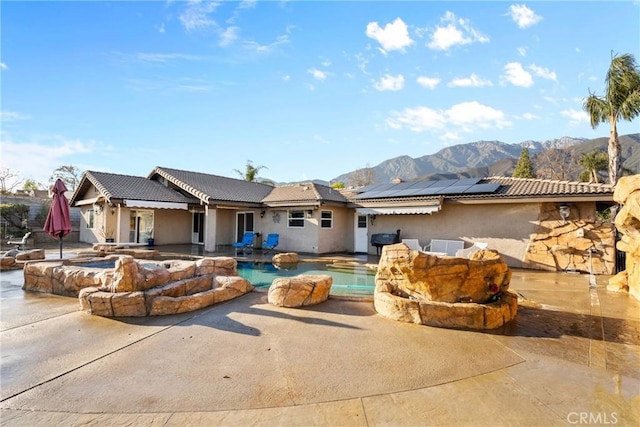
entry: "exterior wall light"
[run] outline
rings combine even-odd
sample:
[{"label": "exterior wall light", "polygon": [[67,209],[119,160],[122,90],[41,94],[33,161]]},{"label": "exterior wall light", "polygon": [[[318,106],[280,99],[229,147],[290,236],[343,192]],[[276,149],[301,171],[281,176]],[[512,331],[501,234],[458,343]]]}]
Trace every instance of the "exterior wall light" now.
[{"label": "exterior wall light", "polygon": [[563,221],[562,223],[565,224],[570,215],[570,206],[564,203],[559,206],[559,213]]},{"label": "exterior wall light", "polygon": [[369,216],[370,222],[370,224],[373,225],[375,221],[376,217],[376,215],[371,215]]},{"label": "exterior wall light", "polygon": [[266,212],[264,209],[260,211],[260,218],[264,218],[264,217],[266,213]]},{"label": "exterior wall light", "polygon": [[110,212],[113,215],[114,214],[116,210],[116,206],[112,203],[111,202],[109,206]]}]

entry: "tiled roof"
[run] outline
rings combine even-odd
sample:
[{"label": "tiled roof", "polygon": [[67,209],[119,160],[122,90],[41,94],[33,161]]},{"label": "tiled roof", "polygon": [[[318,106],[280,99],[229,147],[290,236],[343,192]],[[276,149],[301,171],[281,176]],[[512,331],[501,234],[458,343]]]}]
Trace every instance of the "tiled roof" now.
[{"label": "tiled roof", "polygon": [[184,190],[208,203],[216,201],[231,202],[258,203],[273,190],[272,186],[264,184],[208,174],[174,169],[161,167],[157,167],[149,174],[148,178],[152,178],[156,175],[163,177]]},{"label": "tiled roof", "polygon": [[[397,202],[437,200],[439,196],[450,200],[497,200],[574,197],[592,197],[596,199],[605,201],[612,200],[614,188],[608,184],[601,184],[580,182],[525,178],[501,177],[489,177],[481,180],[478,184],[497,184],[501,185],[493,192],[480,194],[452,194],[420,196],[383,198],[362,200],[356,199],[351,199],[352,203],[359,205],[380,204]],[[348,196],[358,195],[357,190]]]},{"label": "tiled roof", "polygon": [[330,187],[325,186],[313,183],[296,183],[298,184],[287,185],[276,187],[272,189],[271,193],[261,200],[266,204],[293,203],[305,203],[332,202],[347,203],[347,199],[338,191]]},{"label": "tiled roof", "polygon": [[83,176],[79,185],[70,202],[75,203],[76,199],[85,193],[91,184],[96,187],[101,194],[109,201],[116,199],[141,200],[163,202],[190,203],[198,203],[197,199],[186,197],[156,181],[149,180],[143,177],[134,176],[92,171],[86,171]]},{"label": "tiled roof", "polygon": [[554,196],[573,196],[594,195],[598,194],[605,195],[613,195],[614,187],[608,184],[602,184],[568,181],[563,181],[542,179],[503,177],[490,177],[482,180],[481,183],[496,183],[501,185],[494,193],[478,195],[470,195],[458,196],[466,198],[472,197],[491,198],[533,197]]}]

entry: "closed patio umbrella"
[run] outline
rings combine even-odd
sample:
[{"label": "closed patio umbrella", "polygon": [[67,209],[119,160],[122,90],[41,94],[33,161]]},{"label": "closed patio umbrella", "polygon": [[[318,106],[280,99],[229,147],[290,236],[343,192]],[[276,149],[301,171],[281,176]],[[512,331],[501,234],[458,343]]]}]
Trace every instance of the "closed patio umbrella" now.
[{"label": "closed patio umbrella", "polygon": [[69,204],[65,194],[67,189],[64,183],[59,179],[57,179],[52,189],[53,196],[51,205],[43,229],[49,233],[53,237],[59,239],[60,254],[60,258],[62,258],[62,238],[71,232],[70,215]]}]

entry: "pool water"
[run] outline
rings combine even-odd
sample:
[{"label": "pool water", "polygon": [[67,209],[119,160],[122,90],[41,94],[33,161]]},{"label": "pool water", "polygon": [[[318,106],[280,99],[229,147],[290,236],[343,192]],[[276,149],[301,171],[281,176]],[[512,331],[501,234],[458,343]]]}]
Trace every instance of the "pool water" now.
[{"label": "pool water", "polygon": [[268,262],[239,261],[237,265],[238,274],[252,283],[255,288],[269,288],[275,278],[296,276],[302,274],[329,274],[333,279],[330,294],[338,296],[373,296],[375,285],[375,271],[364,266],[340,265],[312,262],[300,262],[286,269],[281,269]]}]

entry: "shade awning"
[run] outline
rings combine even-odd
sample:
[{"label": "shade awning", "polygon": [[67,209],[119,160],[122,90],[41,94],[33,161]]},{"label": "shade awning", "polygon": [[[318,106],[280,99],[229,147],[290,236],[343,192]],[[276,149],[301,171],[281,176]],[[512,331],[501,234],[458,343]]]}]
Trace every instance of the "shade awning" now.
[{"label": "shade awning", "polygon": [[440,210],[441,206],[439,205],[435,205],[433,206],[405,207],[365,208],[360,208],[356,209],[356,212],[361,215],[391,215],[414,214],[431,214]]},{"label": "shade awning", "polygon": [[125,205],[130,208],[137,208],[160,209],[173,209],[188,210],[188,203],[168,202],[149,201],[141,200],[124,200]]}]

